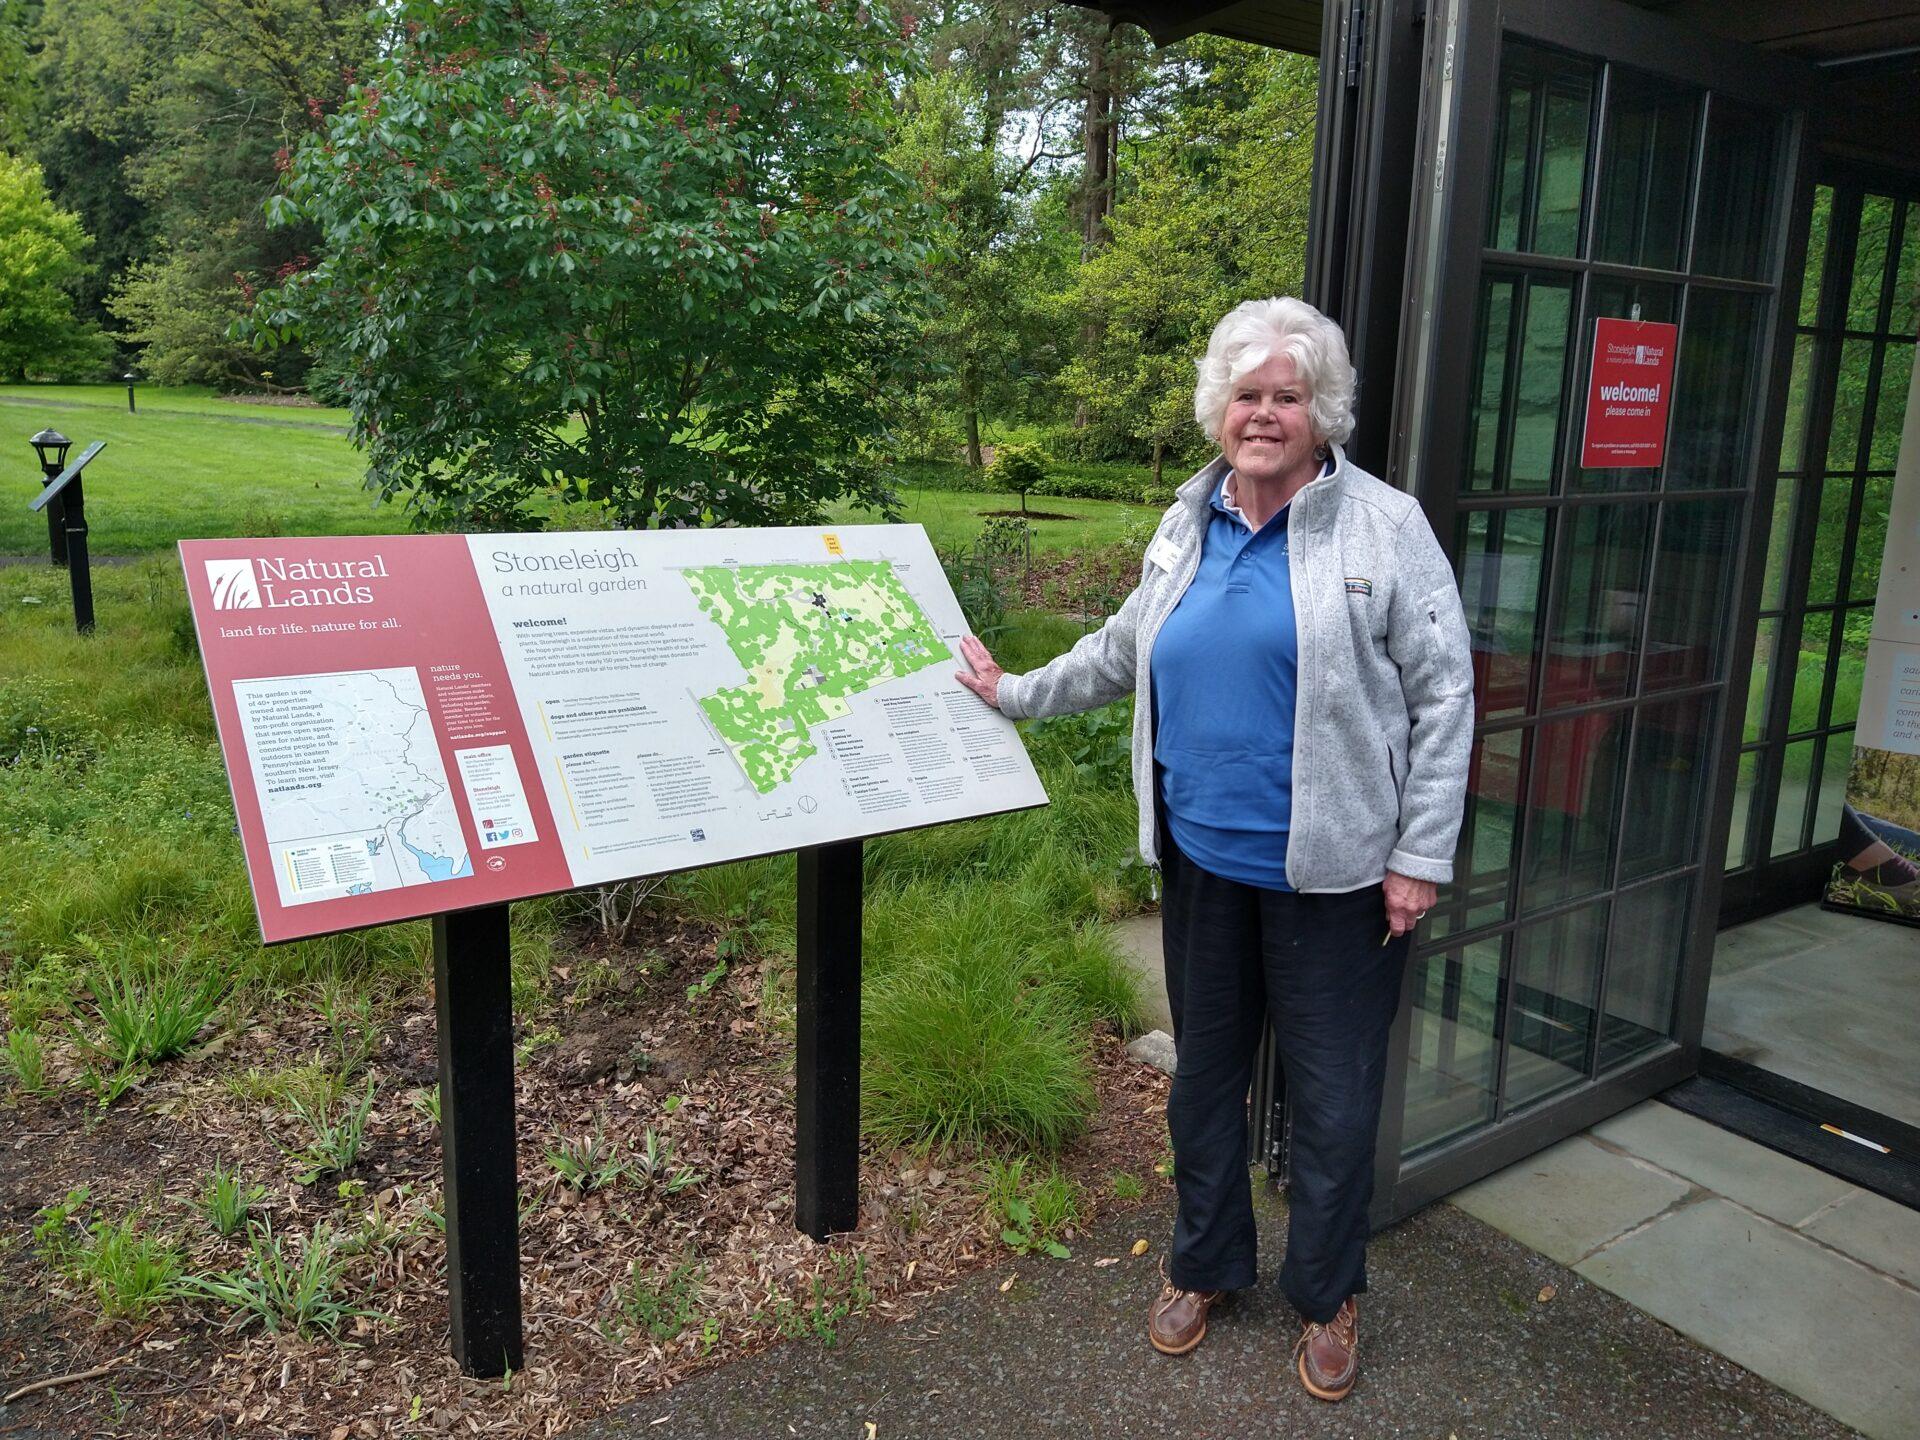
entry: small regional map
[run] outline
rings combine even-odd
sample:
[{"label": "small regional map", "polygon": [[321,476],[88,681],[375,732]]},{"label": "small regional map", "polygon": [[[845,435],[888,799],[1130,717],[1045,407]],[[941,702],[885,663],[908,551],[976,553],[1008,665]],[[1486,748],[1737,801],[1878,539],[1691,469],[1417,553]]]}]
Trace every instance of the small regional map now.
[{"label": "small regional map", "polygon": [[240,680],[232,682],[283,904],[291,904],[451,879],[473,872],[417,671],[409,666],[353,672]]},{"label": "small regional map", "polygon": [[818,750],[810,735],[814,727],[849,713],[849,698],[953,658],[888,561],[840,560],[831,562],[698,567],[681,572],[704,613],[720,627],[731,650],[748,673],[748,682],[699,698],[700,706],[760,794],[772,793]]}]

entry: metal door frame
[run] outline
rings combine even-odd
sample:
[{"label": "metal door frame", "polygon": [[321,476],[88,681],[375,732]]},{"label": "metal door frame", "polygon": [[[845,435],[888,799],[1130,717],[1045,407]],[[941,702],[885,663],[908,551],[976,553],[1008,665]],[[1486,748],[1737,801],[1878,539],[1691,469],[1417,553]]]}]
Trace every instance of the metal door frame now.
[{"label": "metal door frame", "polygon": [[[1818,73],[1801,62],[1716,38],[1614,0],[1567,6],[1547,0],[1437,0],[1428,8],[1416,184],[1410,227],[1389,472],[1416,492],[1443,546],[1452,551],[1471,377],[1458,358],[1472,351],[1493,156],[1490,145],[1504,38],[1508,35],[1674,79],[1778,112],[1782,95],[1819,95]],[[1674,1039],[1620,1070],[1524,1107],[1514,1115],[1403,1164],[1400,1154],[1414,1008],[1411,984],[1404,989],[1390,1044],[1385,1100],[1376,1152],[1373,1222],[1377,1227],[1678,1082],[1696,1071],[1738,750],[1738,717],[1722,702],[1713,721],[1713,768],[1703,812],[1698,874],[1676,993]],[[1792,323],[1805,247],[1804,195],[1811,193],[1808,111],[1787,108],[1772,228],[1776,241],[1764,281],[1772,296],[1760,319],[1761,353],[1773,359],[1759,370],[1771,397],[1791,356]],[[1784,407],[1763,400],[1743,485],[1747,506],[1734,577],[1735,615],[1754,613]],[[1744,674],[1751,662],[1752,627],[1735,625],[1727,640],[1729,677]],[[1606,118],[1604,88],[1588,138],[1588,174],[1596,181]],[[1598,981],[1604,1006],[1605,964]]]},{"label": "metal door frame", "polygon": [[[1781,595],[1778,656],[1787,656],[1790,637],[1797,651],[1798,634],[1805,617],[1832,420],[1832,406],[1841,367],[1845,312],[1857,253],[1861,203],[1868,192],[1906,200],[1906,226],[1920,225],[1920,174],[1825,154],[1818,156],[1797,223],[1810,232],[1815,188],[1826,185],[1835,197],[1815,316],[1799,483]],[[1835,862],[1835,841],[1819,842],[1777,860],[1770,857],[1772,824],[1762,827],[1757,817],[1763,810],[1771,823],[1777,814],[1796,673],[1781,673],[1777,660],[1763,704],[1767,716],[1758,742],[1767,746],[1749,803],[1750,852],[1741,868],[1725,870],[1717,924],[1721,929],[1819,899]],[[1841,561],[1839,609],[1849,608],[1846,590],[1858,537],[1863,484],[1850,505]],[[1797,303],[1787,330],[1784,365],[1774,380],[1784,412],[1798,321]],[[1737,622],[1750,633],[1756,627],[1764,576]],[[1837,674],[1838,653],[1830,654],[1823,692],[1829,697]],[[1903,234],[1889,236],[1888,265],[1897,265]],[[1877,363],[1870,372],[1869,393],[1878,406],[1881,375]],[[1815,768],[1806,804],[1818,805],[1819,767]],[[1859,418],[1863,432],[1870,433],[1875,416],[1870,409]],[[1804,232],[1801,272],[1795,279],[1796,295],[1805,281]],[[1737,750],[1747,750],[1743,726],[1733,742]],[[1765,566],[1766,545],[1762,540],[1759,564]]]}]

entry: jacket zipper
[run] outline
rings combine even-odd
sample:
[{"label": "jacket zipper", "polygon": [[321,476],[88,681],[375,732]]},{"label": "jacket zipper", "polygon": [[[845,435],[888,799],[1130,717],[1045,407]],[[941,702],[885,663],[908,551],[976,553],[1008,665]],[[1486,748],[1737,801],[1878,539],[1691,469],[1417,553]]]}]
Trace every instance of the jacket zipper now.
[{"label": "jacket zipper", "polygon": [[1204,531],[1196,530],[1197,541],[1191,545],[1191,557],[1183,557],[1183,571],[1172,599],[1152,624],[1139,659],[1143,664],[1137,705],[1144,707],[1144,722],[1146,730],[1148,767],[1148,792],[1143,800],[1150,819],[1149,833],[1154,849],[1155,892],[1158,892],[1162,863],[1158,843],[1158,808],[1152,782],[1155,740],[1151,688],[1151,654],[1161,628],[1180,602],[1196,575],[1204,547]]}]

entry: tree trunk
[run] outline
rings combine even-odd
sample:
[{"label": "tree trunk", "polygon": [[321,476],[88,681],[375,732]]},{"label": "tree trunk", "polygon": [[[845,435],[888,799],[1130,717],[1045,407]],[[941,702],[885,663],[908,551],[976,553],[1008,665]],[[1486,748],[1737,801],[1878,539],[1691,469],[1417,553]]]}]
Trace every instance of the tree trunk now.
[{"label": "tree trunk", "polygon": [[1110,49],[1115,26],[1111,24],[1103,31],[1096,31],[1089,43],[1086,95],[1083,112],[1083,170],[1082,187],[1083,259],[1104,247],[1108,238],[1108,219],[1113,208],[1115,143],[1114,68],[1111,63]]},{"label": "tree trunk", "polygon": [[1156,489],[1161,486],[1163,478],[1163,468],[1165,444],[1161,437],[1155,436],[1152,452],[1153,482]]},{"label": "tree trunk", "polygon": [[981,446],[978,408],[969,406],[965,412],[966,437],[967,445],[967,463],[972,469],[982,469],[984,464]]}]

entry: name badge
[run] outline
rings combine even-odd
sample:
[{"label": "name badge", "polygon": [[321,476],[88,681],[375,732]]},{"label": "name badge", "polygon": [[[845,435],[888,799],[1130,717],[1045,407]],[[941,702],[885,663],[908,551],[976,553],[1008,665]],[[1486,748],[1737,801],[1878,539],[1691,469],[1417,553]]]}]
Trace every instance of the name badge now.
[{"label": "name badge", "polygon": [[1164,571],[1170,573],[1174,572],[1179,556],[1178,548],[1168,537],[1160,536],[1155,539],[1147,553],[1148,561]]}]

